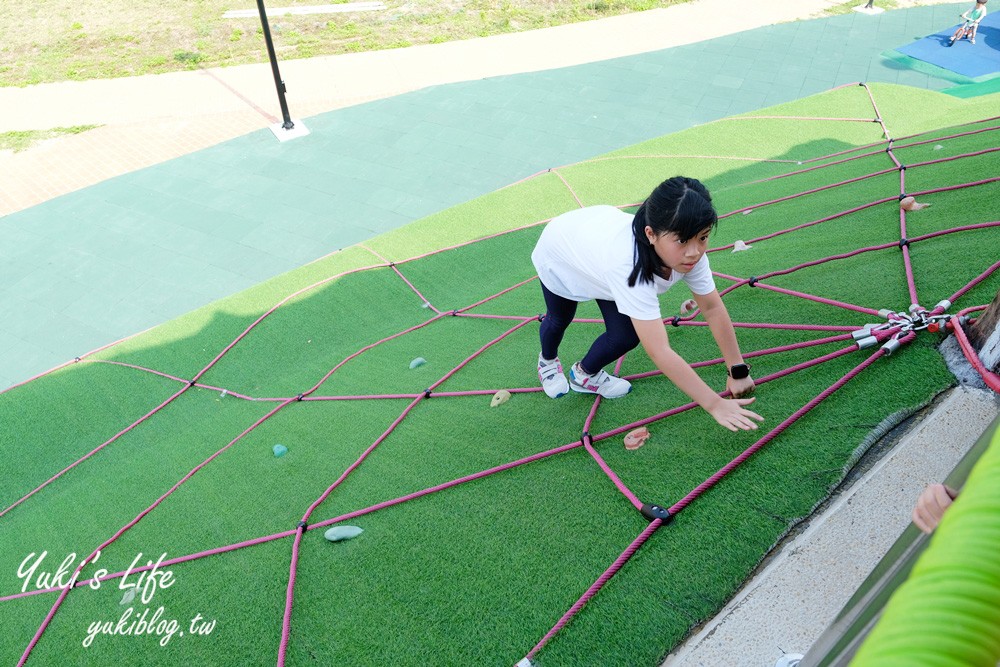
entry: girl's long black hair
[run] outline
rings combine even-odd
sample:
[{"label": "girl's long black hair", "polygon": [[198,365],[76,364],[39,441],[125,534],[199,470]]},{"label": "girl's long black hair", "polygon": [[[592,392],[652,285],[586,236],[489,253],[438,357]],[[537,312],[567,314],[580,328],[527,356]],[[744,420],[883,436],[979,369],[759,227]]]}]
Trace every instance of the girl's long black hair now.
[{"label": "girl's long black hair", "polygon": [[664,265],[646,236],[645,227],[650,226],[656,235],[669,232],[675,233],[682,241],[686,241],[703,231],[716,226],[718,219],[708,191],[701,182],[693,178],[676,176],[660,183],[636,212],[632,225],[634,241],[634,267],[628,279],[628,286],[633,287],[638,282],[653,282],[653,276],[661,271]]}]

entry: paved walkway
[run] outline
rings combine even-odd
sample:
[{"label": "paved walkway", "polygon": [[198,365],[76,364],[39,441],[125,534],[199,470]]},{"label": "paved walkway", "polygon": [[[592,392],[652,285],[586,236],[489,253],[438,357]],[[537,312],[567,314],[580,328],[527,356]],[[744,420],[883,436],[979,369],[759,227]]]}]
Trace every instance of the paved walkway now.
[{"label": "paved walkway", "polygon": [[[47,84],[21,89],[0,87],[0,131],[43,129],[91,124],[102,125],[101,129],[52,142],[48,146],[7,157],[0,166],[0,182],[11,183],[0,198],[0,215],[27,208],[58,195],[243,135],[274,123],[280,117],[270,65],[262,64],[108,80]],[[837,3],[827,0],[804,0],[794,3],[777,3],[767,0],[744,0],[736,12],[734,0],[697,0],[674,7],[550,29],[435,45],[281,62],[280,66],[292,115],[300,118],[434,86],[603,61],[708,40],[749,29],[810,17]]]}]

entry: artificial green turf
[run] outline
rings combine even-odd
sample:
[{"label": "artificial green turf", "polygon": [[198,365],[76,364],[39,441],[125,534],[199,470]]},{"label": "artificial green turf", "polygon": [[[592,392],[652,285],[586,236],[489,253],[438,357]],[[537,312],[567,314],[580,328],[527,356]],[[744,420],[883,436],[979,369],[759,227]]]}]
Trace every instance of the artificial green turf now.
[{"label": "artificial green turf", "polygon": [[[263,415],[270,406],[235,400],[221,401],[214,392],[196,390],[187,392],[149,420],[111,444],[15,509],[0,520],[0,568],[6,574],[0,587],[0,595],[12,594],[23,582],[15,577],[19,565],[29,553],[50,552],[52,560],[61,561],[66,554],[88,555],[119,528],[149,506],[189,471],[227,444],[247,426]],[[126,567],[133,556],[116,558],[116,545],[112,545],[101,557],[107,568],[124,561]],[[128,425],[118,421],[116,431]],[[183,525],[183,520],[171,525]],[[44,502],[32,502],[44,498]]]},{"label": "artificial green turf", "polygon": [[[76,664],[113,665],[188,664],[192,665],[263,664],[275,662],[282,623],[270,621],[276,617],[280,619],[284,604],[284,583],[281,575],[287,572],[289,560],[287,544],[271,542],[248,549],[168,567],[174,578],[173,586],[156,591],[147,606],[137,599],[130,605],[122,605],[121,580],[107,580],[96,591],[83,587],[70,593],[31,656],[30,661],[39,664],[65,664],[69,660]],[[164,647],[159,644],[166,634],[96,635],[88,648],[82,645],[92,624],[99,621],[118,622],[130,607],[134,610],[133,620],[148,608],[148,619],[161,607],[161,619],[178,621],[177,631]],[[209,634],[190,633],[191,623],[200,615],[203,622],[216,621]],[[35,628],[56,598],[49,593],[44,610],[35,610]],[[23,648],[19,644],[3,652],[15,658],[6,662],[13,665]]]},{"label": "artificial green turf", "polygon": [[[865,88],[851,86],[755,114],[788,118],[720,121],[623,149],[603,158],[555,170],[345,250],[95,355],[175,374],[181,382],[116,365],[82,363],[0,395],[4,452],[33,451],[30,466],[13,454],[3,457],[18,481],[1,489],[9,504],[172,395],[272,306],[282,304],[200,377],[200,383],[257,398],[288,400],[315,387],[307,400],[290,402],[204,467],[104,552],[100,565],[123,570],[137,553],[182,556],[292,529],[306,511],[411,406],[406,416],[308,518],[312,524],[571,443],[588,429],[602,458],[643,502],[671,505],[871,355],[858,351],[758,386],[756,409],[767,418],[758,432],[728,433],[698,407],[650,424],[651,441],[633,453],[605,433],[689,402],[663,376],[637,379],[628,398],[603,402],[587,426],[593,399],[575,393],[553,402],[537,391],[534,369],[541,298],[529,257],[544,220],[582,203],[636,204],[664,177],[680,172],[704,179],[723,218],[711,241],[714,248],[833,216],[830,221],[757,242],[747,252],[712,252],[712,269],[741,280],[868,246],[889,243],[891,247],[767,278],[762,283],[873,309],[905,310],[910,302],[900,247],[899,174],[894,171],[770,205],[764,203],[891,168],[883,144],[829,156],[883,139],[878,123],[790,119],[795,116],[865,118],[875,113]],[[294,597],[288,663],[511,665],[521,659],[647,524],[580,446],[566,452],[347,521],[366,531],[353,541],[331,545],[316,526],[303,536]],[[774,544],[838,485],[867,435],[888,416],[916,410],[953,381],[935,348],[941,337],[923,332],[914,343],[874,364],[795,423],[657,532],[591,602],[536,656],[540,665],[655,665],[691,629],[722,606]],[[194,387],[141,426],[0,518],[0,596],[18,592],[17,566],[30,551],[89,553],[197,465],[232,441],[282,401],[255,401]],[[285,538],[175,566],[178,586],[156,594],[172,617],[211,616],[220,623],[212,635],[159,647],[152,638],[98,637],[90,650],[80,645],[89,621],[120,616],[120,590],[72,591],[31,659],[136,664],[243,664],[276,661],[292,539]],[[967,101],[897,86],[870,86],[891,137],[927,132],[899,142],[898,158],[909,165],[995,146],[994,133],[945,138],[990,123],[950,126],[991,116],[996,95]],[[1000,229],[991,227],[910,244],[919,302],[929,308],[989,267]],[[880,320],[877,316],[742,284],[723,297],[735,322],[858,326]],[[907,237],[995,218],[996,183],[962,191],[921,195],[932,207],[907,215]],[[994,153],[907,169],[906,190],[914,192],[977,180],[998,172]],[[0,601],[1,655],[16,660],[55,596]],[[744,353],[825,338],[837,333],[740,327],[737,333]],[[752,358],[757,379],[854,345],[839,341]],[[720,356],[705,326],[667,327],[672,346],[691,363]],[[560,347],[564,362],[580,358],[603,325],[578,322]],[[990,301],[999,284],[994,275],[957,302],[953,310]],[[625,375],[653,370],[648,357],[638,349],[623,360]],[[661,298],[664,317],[671,317],[687,294],[677,289]],[[524,281],[528,282],[469,310],[505,319],[449,315]],[[725,387],[719,364],[697,369],[712,387]],[[499,408],[488,407],[492,392],[524,388]],[[581,304],[578,318],[600,317],[594,304]],[[885,202],[845,216],[846,211],[884,198]],[[481,391],[475,396],[434,395],[454,391]],[[279,442],[289,449],[280,459],[271,450]]]}]

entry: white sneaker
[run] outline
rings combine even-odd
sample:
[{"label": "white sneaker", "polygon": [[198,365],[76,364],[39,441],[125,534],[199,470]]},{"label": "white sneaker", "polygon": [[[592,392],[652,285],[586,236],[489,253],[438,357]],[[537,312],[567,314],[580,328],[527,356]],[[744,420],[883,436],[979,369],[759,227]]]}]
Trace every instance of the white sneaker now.
[{"label": "white sneaker", "polygon": [[555,360],[545,360],[539,353],[538,370],[539,378],[543,389],[549,398],[558,398],[568,393],[569,389],[569,385],[560,362],[557,357]]},{"label": "white sneaker", "polygon": [[623,396],[631,391],[631,384],[627,381],[609,374],[602,369],[599,373],[592,375],[584,374],[578,362],[571,367],[570,376],[570,388],[575,392],[597,394],[603,397],[611,399]]}]

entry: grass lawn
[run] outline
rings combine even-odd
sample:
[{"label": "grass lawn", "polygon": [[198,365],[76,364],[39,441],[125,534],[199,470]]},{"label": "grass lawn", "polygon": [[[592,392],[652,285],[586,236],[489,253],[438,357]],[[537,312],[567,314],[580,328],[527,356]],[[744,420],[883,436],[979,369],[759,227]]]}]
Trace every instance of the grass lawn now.
[{"label": "grass lawn", "polygon": [[[943,336],[923,331],[890,356],[854,345],[850,332],[916,302],[927,308],[955,296],[951,313],[989,303],[1000,286],[1000,275],[987,273],[1000,242],[997,122],[998,94],[966,100],[896,85],[871,85],[871,92],[905,173],[895,170],[879,123],[807,118],[874,118],[869,91],[857,85],[670,135],[535,177],[326,257],[0,395],[0,662],[15,664],[51,614],[27,664],[206,665],[285,664],[428,665],[512,665],[530,654],[539,666],[657,665],[672,647],[728,600],[773,546],[841,482],[874,428],[924,405],[953,382],[936,348]],[[728,433],[657,373],[641,350],[625,356],[621,372],[635,379],[630,396],[609,402],[573,393],[554,402],[540,393],[534,373],[541,297],[528,255],[546,220],[580,203],[634,206],[664,177],[677,173],[698,177],[709,186],[722,219],[712,241],[711,265],[759,384],[756,408],[767,420],[759,432]],[[39,580],[19,573],[45,551],[44,572],[76,553],[76,562],[101,548],[80,581],[165,557],[174,582],[143,600],[124,601],[120,575],[95,585],[30,594]],[[716,347],[698,317],[669,328],[671,343],[714,388],[725,385]],[[578,359],[601,330],[596,307],[586,303],[560,349],[564,360]],[[635,554],[557,633],[550,630],[631,545]],[[633,505],[633,498],[677,511],[669,525],[650,524]],[[137,616],[161,608],[161,621],[147,634],[122,633]],[[625,451],[621,436],[641,422],[653,435],[640,450]],[[356,525],[365,531],[351,541],[331,543],[322,535],[332,525]],[[897,201],[902,189],[933,206],[901,217]],[[692,492],[743,453],[749,457],[709,489]],[[668,318],[688,296],[680,287],[660,299]],[[509,402],[491,409],[490,398],[500,388],[514,392]],[[600,462],[630,491],[621,493]],[[753,247],[733,254],[736,239]]]},{"label": "grass lawn", "polygon": [[[171,0],[110,3],[96,0],[5,0],[0,25],[0,86],[18,86],[57,81],[121,77],[227,65],[266,62],[267,56],[259,17],[223,18],[225,11],[257,9],[253,0]],[[278,57],[288,59],[405,47],[549,27],[678,4],[681,0],[514,0],[499,2],[480,0],[384,0],[385,10],[342,13],[274,16],[269,21]],[[344,3],[319,3],[312,0],[268,0],[267,9]]]}]

